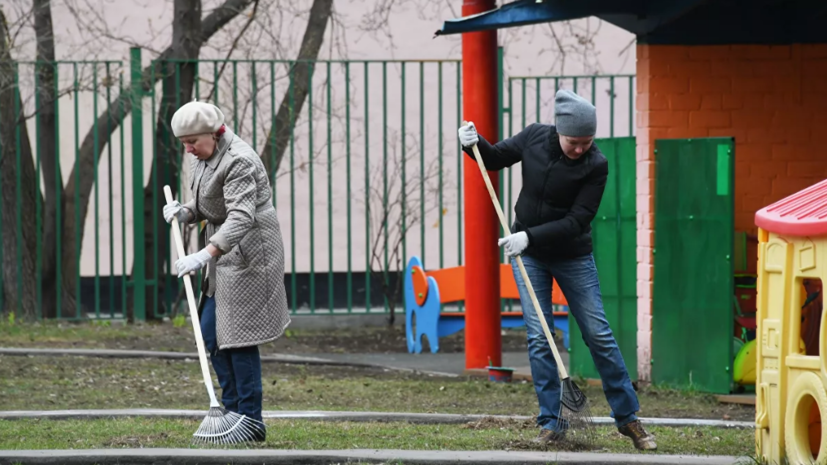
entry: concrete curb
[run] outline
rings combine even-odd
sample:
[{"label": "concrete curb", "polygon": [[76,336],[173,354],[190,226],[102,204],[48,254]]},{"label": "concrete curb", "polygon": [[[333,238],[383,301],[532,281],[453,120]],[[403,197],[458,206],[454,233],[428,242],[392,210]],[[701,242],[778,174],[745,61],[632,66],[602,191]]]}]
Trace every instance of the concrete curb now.
[{"label": "concrete curb", "polygon": [[[6,348],[0,346],[0,355],[19,356],[79,356],[109,358],[152,358],[182,360],[198,360],[198,354],[194,352],[174,352],[104,349],[70,349]],[[457,377],[461,375],[450,373],[430,371],[368,363],[341,361],[312,357],[287,355],[262,355],[261,362],[269,362],[291,364],[320,365],[372,368],[422,374],[430,376],[447,377]]]},{"label": "concrete curb", "polygon": [[408,464],[424,464],[433,465],[465,463],[530,464],[672,464],[695,465],[730,465],[739,463],[739,458],[732,456],[700,456],[678,455],[578,453],[564,452],[479,451],[427,451],[405,450],[376,450],[366,449],[305,451],[297,450],[235,450],[195,449],[118,449],[114,450],[42,450],[0,451],[0,465],[19,463],[43,465],[74,464],[164,465],[249,464],[285,464],[326,465],[343,462],[384,463],[398,461]]},{"label": "concrete curb", "polygon": [[[277,420],[281,419],[344,422],[403,422],[421,424],[460,424],[489,418],[518,421],[531,421],[534,417],[528,416],[487,415],[481,414],[443,414],[388,412],[322,411],[264,411],[262,417]],[[138,409],[114,409],[110,410],[59,410],[37,411],[0,411],[0,419],[9,420],[32,419],[92,419],[126,417],[145,417],[168,418],[203,419],[207,410]],[[687,427],[754,428],[754,422],[698,419],[640,418],[646,426]],[[593,421],[597,424],[613,424],[614,420],[609,417],[595,417]]]}]

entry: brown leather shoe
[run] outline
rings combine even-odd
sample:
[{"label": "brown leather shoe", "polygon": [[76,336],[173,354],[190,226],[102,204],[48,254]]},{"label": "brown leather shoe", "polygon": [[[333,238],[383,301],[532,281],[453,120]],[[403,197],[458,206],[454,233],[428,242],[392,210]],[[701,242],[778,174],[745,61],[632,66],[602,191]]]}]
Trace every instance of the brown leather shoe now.
[{"label": "brown leather shoe", "polygon": [[565,433],[558,432],[542,427],[537,437],[532,440],[533,443],[540,444],[545,444],[562,440],[565,438]]},{"label": "brown leather shoe", "polygon": [[635,420],[619,428],[618,429],[619,433],[632,439],[635,447],[639,450],[656,450],[657,446],[653,436],[646,432],[639,420]]}]

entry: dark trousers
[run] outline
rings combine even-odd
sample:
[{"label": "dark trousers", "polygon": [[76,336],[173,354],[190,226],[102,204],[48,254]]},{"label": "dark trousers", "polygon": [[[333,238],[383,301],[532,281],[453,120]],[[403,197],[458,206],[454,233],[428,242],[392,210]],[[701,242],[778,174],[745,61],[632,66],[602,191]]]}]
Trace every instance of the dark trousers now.
[{"label": "dark trousers", "polygon": [[258,346],[219,350],[217,349],[216,320],[215,312],[216,306],[214,296],[205,301],[200,321],[202,334],[206,349],[209,353],[212,365],[217,375],[222,392],[221,400],[225,408],[230,411],[245,415],[254,420],[262,421],[262,409],[263,393],[260,356]]}]

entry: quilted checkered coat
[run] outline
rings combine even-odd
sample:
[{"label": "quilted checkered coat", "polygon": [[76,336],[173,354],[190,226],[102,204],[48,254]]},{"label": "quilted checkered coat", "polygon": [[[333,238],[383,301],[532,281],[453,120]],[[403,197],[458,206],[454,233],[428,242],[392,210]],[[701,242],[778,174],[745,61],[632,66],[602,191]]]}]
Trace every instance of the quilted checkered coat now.
[{"label": "quilted checkered coat", "polygon": [[202,286],[202,293],[216,298],[216,328],[218,349],[226,349],[258,345],[275,340],[281,336],[290,322],[284,283],[284,246],[276,211],[272,205],[270,184],[262,161],[254,150],[230,130],[226,130],[219,139],[215,155],[204,162],[192,156],[190,185],[193,199],[184,205],[191,213],[192,223],[207,220],[205,231],[207,240],[220,250],[222,254],[208,262],[206,270],[206,286]]}]

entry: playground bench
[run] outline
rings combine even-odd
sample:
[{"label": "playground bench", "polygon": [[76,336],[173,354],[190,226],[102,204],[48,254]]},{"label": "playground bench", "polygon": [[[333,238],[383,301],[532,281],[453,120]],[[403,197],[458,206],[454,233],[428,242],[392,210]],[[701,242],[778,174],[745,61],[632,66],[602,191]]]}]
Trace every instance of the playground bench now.
[{"label": "playground bench", "polygon": [[[442,311],[442,304],[461,302],[465,300],[465,267],[461,266],[429,271],[425,271],[419,258],[414,255],[409,261],[405,271],[404,282],[404,289],[406,316],[406,336],[409,353],[422,353],[422,335],[426,336],[432,353],[437,353],[439,349],[439,338],[448,336],[465,329],[465,311]],[[552,303],[561,306],[565,311],[553,311],[554,329],[563,332],[564,346],[569,348],[568,303],[555,280],[552,290]],[[519,299],[519,293],[510,264],[500,264],[500,297],[507,299]],[[501,327],[508,328],[524,326],[523,311],[501,312]]]}]

